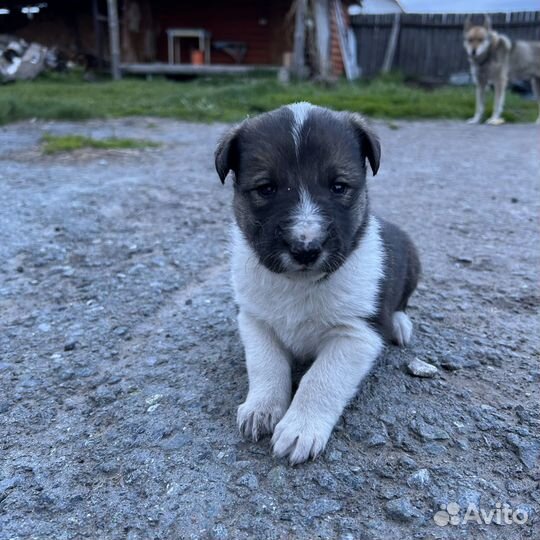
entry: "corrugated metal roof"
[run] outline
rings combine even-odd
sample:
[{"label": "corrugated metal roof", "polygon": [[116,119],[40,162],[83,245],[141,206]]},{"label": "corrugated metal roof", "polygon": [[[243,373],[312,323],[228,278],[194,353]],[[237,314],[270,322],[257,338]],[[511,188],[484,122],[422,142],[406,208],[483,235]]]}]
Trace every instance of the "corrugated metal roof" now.
[{"label": "corrugated metal roof", "polygon": [[504,13],[530,11],[540,11],[540,0],[363,0],[362,7],[358,12],[364,14],[405,13],[437,14],[452,13],[496,13],[500,12]]}]

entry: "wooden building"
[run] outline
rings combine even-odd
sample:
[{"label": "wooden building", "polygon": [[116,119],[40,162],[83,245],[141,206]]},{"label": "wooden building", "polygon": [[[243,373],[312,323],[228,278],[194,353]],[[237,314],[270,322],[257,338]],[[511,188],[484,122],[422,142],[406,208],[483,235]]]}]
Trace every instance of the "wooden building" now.
[{"label": "wooden building", "polygon": [[[276,66],[281,64],[283,52],[290,48],[290,20],[287,15],[291,7],[291,0],[124,0],[118,0],[120,44],[123,62],[168,62],[167,28],[202,29],[209,33],[211,40],[210,63],[225,65],[239,63],[249,65]],[[0,0],[0,9],[7,9],[11,12],[0,16],[0,34],[12,34],[30,41],[37,41],[45,45],[108,58],[107,0],[48,0],[45,7],[41,2]],[[191,63],[190,51],[198,47],[197,39],[185,38],[182,42],[182,57],[174,61],[181,63]],[[39,10],[29,16],[21,12],[22,7],[34,5]]]},{"label": "wooden building", "polygon": [[[0,0],[0,8],[10,12],[0,16],[0,34],[13,34],[26,40],[57,47],[73,56],[92,58],[98,65],[107,66],[115,55],[111,53],[111,23],[118,36],[119,57],[123,71],[135,73],[192,73],[241,72],[251,69],[277,68],[284,63],[284,53],[293,50],[293,37],[295,25],[295,10],[299,0],[48,0],[44,3],[33,0]],[[339,4],[343,17],[348,17],[342,0],[310,0],[310,6],[323,5],[331,18],[329,49],[331,49],[332,73],[338,76],[345,69],[340,55],[334,7]],[[199,56],[202,40],[204,35],[204,57]],[[112,11],[117,13],[117,22],[107,15]],[[33,13],[21,11],[33,6]]]}]

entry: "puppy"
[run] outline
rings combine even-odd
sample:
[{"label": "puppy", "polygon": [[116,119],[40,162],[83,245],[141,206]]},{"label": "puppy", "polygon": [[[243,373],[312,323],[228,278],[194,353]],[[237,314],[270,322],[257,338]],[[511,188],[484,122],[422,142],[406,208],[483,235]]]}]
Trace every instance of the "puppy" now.
[{"label": "puppy", "polygon": [[[414,245],[400,229],[370,213],[366,181],[366,159],[375,175],[379,167],[380,145],[376,136],[359,115],[334,111],[298,102],[246,120],[226,134],[217,147],[215,158],[216,168],[222,183],[231,169],[234,174],[234,216],[232,255],[232,276],[235,298],[239,308],[238,324],[245,351],[249,383],[248,397],[238,410],[238,426],[243,435],[256,441],[263,435],[272,433],[273,452],[279,457],[288,456],[292,465],[317,456],[323,451],[335,424],[382,349],[385,339],[404,346],[411,340],[412,324],[405,312],[409,298],[417,284],[420,266]],[[291,401],[291,361],[313,361]]]}]

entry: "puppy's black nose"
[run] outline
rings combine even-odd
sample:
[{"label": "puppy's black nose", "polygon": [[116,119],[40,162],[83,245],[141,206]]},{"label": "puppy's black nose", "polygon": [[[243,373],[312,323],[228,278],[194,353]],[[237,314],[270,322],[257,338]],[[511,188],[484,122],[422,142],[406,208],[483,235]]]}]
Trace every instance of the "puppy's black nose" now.
[{"label": "puppy's black nose", "polygon": [[471,54],[473,56],[477,55],[476,54],[476,50],[474,49],[472,49]]},{"label": "puppy's black nose", "polygon": [[320,244],[313,242],[309,244],[299,243],[295,243],[289,246],[289,250],[294,260],[298,263],[302,265],[310,265],[316,262],[319,257],[321,253],[322,249]]}]

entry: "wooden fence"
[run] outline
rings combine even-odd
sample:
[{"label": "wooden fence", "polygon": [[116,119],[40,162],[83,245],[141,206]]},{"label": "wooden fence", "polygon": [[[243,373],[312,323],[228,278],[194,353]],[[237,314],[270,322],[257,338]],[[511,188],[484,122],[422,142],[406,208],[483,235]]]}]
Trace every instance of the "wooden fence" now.
[{"label": "wooden fence", "polygon": [[[401,15],[398,39],[391,69],[400,71],[407,76],[442,80],[446,81],[454,73],[468,71],[469,66],[463,46],[463,26],[466,16],[453,14],[441,15],[417,15],[408,14]],[[351,23],[356,36],[358,52],[358,60],[363,76],[373,76],[381,71],[395,15],[357,15],[351,17]],[[493,28],[499,32],[507,35],[512,39],[540,40],[540,11],[508,14],[491,14]],[[481,23],[483,15],[474,15],[472,21]]]}]

